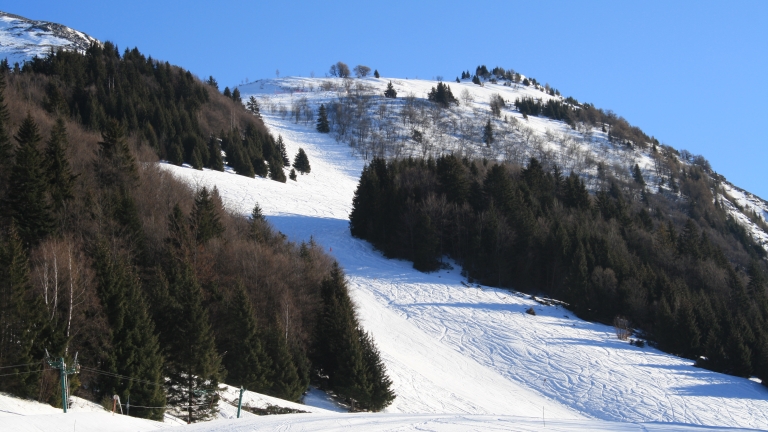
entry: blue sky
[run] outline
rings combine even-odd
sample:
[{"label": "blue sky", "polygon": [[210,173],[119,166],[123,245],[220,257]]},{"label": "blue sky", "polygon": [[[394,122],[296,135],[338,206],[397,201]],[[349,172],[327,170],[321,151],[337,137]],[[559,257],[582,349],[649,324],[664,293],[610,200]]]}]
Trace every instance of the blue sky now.
[{"label": "blue sky", "polygon": [[321,1],[133,1],[129,2],[0,0],[0,10],[28,17],[61,23],[85,32],[101,40],[112,40],[122,49],[136,46],[144,53],[188,69],[200,76],[214,75],[222,88],[245,80],[287,75],[322,76],[332,63],[364,64],[379,70],[383,76],[454,79],[462,70],[473,69],[480,64],[510,68],[558,88],[562,93],[615,112],[660,141],[707,157],[714,169],[739,186],[768,199],[768,28],[768,1],[715,2],[520,1]]}]

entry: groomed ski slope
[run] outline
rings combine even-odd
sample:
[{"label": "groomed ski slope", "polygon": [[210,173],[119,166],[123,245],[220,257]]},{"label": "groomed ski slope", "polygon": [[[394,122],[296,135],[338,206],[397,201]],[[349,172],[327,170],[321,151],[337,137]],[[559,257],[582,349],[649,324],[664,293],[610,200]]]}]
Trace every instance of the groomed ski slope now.
[{"label": "groomed ski slope", "polygon": [[[346,270],[362,324],[372,333],[386,363],[398,398],[385,412],[407,414],[458,414],[499,415],[568,420],[568,424],[615,430],[614,426],[593,420],[640,423],[650,422],[768,429],[768,389],[755,382],[692,367],[691,361],[664,354],[650,347],[638,348],[617,340],[611,327],[582,321],[561,307],[543,306],[524,295],[485,287],[466,287],[457,269],[426,274],[413,270],[409,262],[386,259],[366,242],[351,237],[347,225],[353,195],[364,161],[351,155],[348,147],[314,130],[314,125],[296,124],[261,110],[265,121],[274,135],[282,135],[291,158],[301,146],[308,155],[313,171],[285,184],[259,178],[252,179],[230,173],[197,170],[165,164],[160,165],[194,187],[217,187],[228,209],[247,215],[258,202],[271,224],[295,241],[308,240],[312,235]],[[463,416],[426,416],[423,421],[434,426],[433,430],[456,430],[473,428]],[[273,86],[263,90],[258,83],[240,87],[244,100],[252,93],[275,91]],[[413,83],[413,92],[430,88],[435,82],[412,80],[398,80],[403,86]],[[305,425],[311,417],[299,417],[302,425],[291,424],[286,416],[287,430],[326,430]],[[392,422],[420,422],[421,416],[392,416]],[[465,86],[482,98],[485,88]],[[538,315],[534,316],[523,313],[533,305]],[[367,80],[383,87],[387,80]],[[457,429],[436,425],[451,424],[455,418]],[[451,84],[455,94],[465,85]],[[272,95],[290,100],[290,94]]]}]

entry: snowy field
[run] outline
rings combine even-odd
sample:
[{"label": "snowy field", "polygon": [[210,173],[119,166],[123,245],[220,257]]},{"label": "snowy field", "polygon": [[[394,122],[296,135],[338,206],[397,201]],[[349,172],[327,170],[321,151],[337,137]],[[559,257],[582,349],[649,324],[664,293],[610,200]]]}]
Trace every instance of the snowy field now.
[{"label": "snowy field", "polygon": [[32,20],[0,12],[0,59],[7,58],[11,67],[17,62],[21,64],[25,61],[30,60],[35,57],[45,57],[52,49],[61,48],[83,51],[96,39],[76,30],[58,24]]},{"label": "snowy field", "polygon": [[[347,226],[352,198],[364,162],[330,136],[315,132],[313,122],[306,125],[262,111],[271,132],[284,138],[290,157],[302,147],[308,154],[313,171],[285,184],[212,171],[198,171],[166,164],[162,166],[195,187],[217,186],[229,210],[247,214],[257,202],[273,225],[295,241],[308,240],[311,236],[345,267],[363,325],[374,335],[394,383],[397,399],[386,411],[393,414],[445,414],[498,415],[557,419],[573,425],[596,420],[632,423],[652,422],[768,429],[768,389],[752,381],[694,368],[691,361],[664,354],[652,348],[639,348],[617,340],[611,327],[579,320],[561,307],[541,305],[526,296],[497,289],[465,286],[457,269],[428,274],[415,271],[408,262],[386,259],[367,243],[351,237]],[[435,430],[450,430],[451,420],[472,422],[481,417],[429,416],[423,420]],[[401,85],[413,83],[415,93],[435,85],[434,81],[400,80]],[[422,417],[395,415],[391,421],[409,425]],[[275,92],[274,87],[261,90],[258,83],[240,88],[246,100],[250,90]],[[291,98],[291,93],[272,93],[270,97]],[[534,316],[523,313],[533,305],[538,315]],[[478,101],[486,89],[475,86]],[[292,430],[321,430],[297,425]],[[322,92],[305,93],[323,98]]]}]

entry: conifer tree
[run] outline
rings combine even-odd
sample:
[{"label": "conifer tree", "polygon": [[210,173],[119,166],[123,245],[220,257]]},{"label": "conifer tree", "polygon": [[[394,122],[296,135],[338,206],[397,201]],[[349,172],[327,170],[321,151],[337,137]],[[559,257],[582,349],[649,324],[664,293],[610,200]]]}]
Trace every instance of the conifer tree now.
[{"label": "conifer tree", "polygon": [[380,78],[380,75],[377,69],[375,69],[374,72],[374,77],[376,78]]},{"label": "conifer tree", "polygon": [[370,335],[360,329],[360,339],[362,346],[363,356],[367,370],[367,381],[371,384],[370,393],[370,397],[365,402],[365,407],[372,411],[378,411],[390,405],[395,398],[395,393],[391,388],[392,382],[386,373],[386,369],[381,359],[379,351]]},{"label": "conifer tree", "polygon": [[29,112],[14,137],[19,144],[15,154],[15,158],[11,173],[6,204],[6,210],[17,224],[19,234],[25,244],[34,244],[54,230],[54,223],[53,210],[49,202],[47,176],[44,170],[44,160],[36,148],[42,138],[39,133],[37,125]]},{"label": "conifer tree", "polygon": [[123,258],[113,256],[104,243],[97,247],[94,266],[96,273],[97,288],[110,325],[112,350],[105,366],[113,373],[136,378],[136,380],[124,380],[116,378],[106,377],[102,383],[104,395],[118,394],[124,401],[129,395],[136,405],[140,406],[131,411],[131,415],[158,420],[163,420],[164,408],[142,408],[144,407],[165,407],[166,399],[163,389],[163,361],[154,323],[151,319],[146,301],[143,295],[138,277]]},{"label": "conifer tree", "polygon": [[323,133],[330,133],[330,128],[327,116],[326,108],[322,103],[319,109],[317,124],[316,128],[318,132]]},{"label": "conifer tree", "polygon": [[214,186],[213,193],[209,192],[207,188],[204,187],[196,193],[194,204],[190,218],[190,224],[197,244],[203,245],[213,238],[221,236],[225,229],[220,220],[219,214],[222,210],[218,190]]},{"label": "conifer tree", "polygon": [[189,263],[184,260],[177,260],[172,266],[169,284],[169,293],[170,303],[165,308],[168,318],[165,339],[168,343],[166,350],[166,386],[169,406],[180,407],[182,416],[190,423],[208,419],[216,413],[217,389],[221,373],[221,359],[215,348],[215,342],[206,310],[203,307],[202,291]]},{"label": "conifer tree", "polygon": [[294,159],[293,167],[302,174],[306,174],[310,173],[311,169],[308,159],[306,154],[302,148],[300,148],[297,154]]},{"label": "conifer tree", "polygon": [[71,168],[66,153],[68,145],[66,126],[62,118],[58,118],[51,132],[50,140],[48,140],[45,155],[45,164],[48,171],[48,184],[54,209],[59,210],[63,207],[64,202],[73,198],[73,189],[76,176],[71,172]]},{"label": "conifer tree", "polygon": [[286,183],[286,178],[281,161],[273,159],[268,162],[270,179],[276,181]]},{"label": "conifer tree", "polygon": [[638,164],[635,164],[634,168],[633,169],[633,175],[634,181],[642,186],[646,185],[641,172],[641,171]]},{"label": "conifer tree", "polygon": [[289,178],[294,181],[298,180],[297,179],[297,177],[295,169],[292,168],[289,174]]},{"label": "conifer tree", "polygon": [[125,138],[125,128],[121,123],[111,118],[102,132],[102,139],[99,143],[97,168],[97,172],[103,184],[124,187],[130,187],[137,178],[138,171],[134,157],[131,153]]},{"label": "conifer tree", "polygon": [[40,296],[35,293],[31,284],[28,258],[20,236],[12,220],[6,243],[0,245],[0,365],[22,365],[2,370],[4,377],[0,377],[0,390],[27,398],[35,397],[38,393],[40,374],[33,371],[38,367],[32,364],[42,358],[43,344],[40,337],[45,325],[44,315],[45,309]]},{"label": "conifer tree", "polygon": [[220,333],[224,336],[219,344],[221,352],[225,352],[223,363],[227,371],[227,384],[235,386],[242,386],[249,390],[261,393],[269,393],[272,387],[270,376],[272,368],[272,363],[264,348],[261,335],[257,327],[254,310],[242,283],[237,284],[233,298],[227,304],[227,312],[224,325],[226,330]]},{"label": "conifer tree", "polygon": [[306,389],[302,382],[295,364],[287,341],[282,331],[277,327],[272,327],[267,332],[267,351],[272,363],[272,368],[270,376],[271,387],[267,394],[284,399],[294,401],[298,401],[299,398]]},{"label": "conifer tree", "polygon": [[238,88],[235,88],[232,93],[232,95],[231,97],[233,101],[239,104],[243,103],[242,102],[241,96],[240,92]]},{"label": "conifer tree", "polygon": [[232,93],[229,87],[225,87],[224,92],[223,90],[223,95],[226,97],[231,99],[232,97]]},{"label": "conifer tree", "polygon": [[215,136],[211,135],[209,139],[208,146],[208,150],[209,154],[208,161],[209,161],[208,168],[219,171],[224,171],[224,167],[222,155],[222,150],[219,141]]},{"label": "conifer tree", "polygon": [[277,138],[276,145],[278,150],[282,161],[282,165],[286,167],[290,166],[290,160],[288,157],[286,148],[283,140],[281,135],[278,135],[278,140]]},{"label": "conifer tree", "polygon": [[384,96],[388,98],[396,98],[397,96],[397,92],[394,88],[391,81],[388,84],[386,89],[384,93]]},{"label": "conifer tree", "polygon": [[4,70],[0,70],[0,172],[0,181],[4,180],[4,173],[7,173],[7,168],[11,159],[12,147],[9,135],[9,123],[10,117],[5,100],[6,77],[6,73]]},{"label": "conifer tree", "polygon": [[483,129],[483,134],[482,139],[484,144],[485,143],[488,148],[492,145],[495,140],[494,139],[493,128],[490,119],[489,119]]},{"label": "conifer tree", "polygon": [[246,107],[252,114],[258,117],[260,117],[260,108],[258,102],[255,97],[251,95],[248,100]]}]

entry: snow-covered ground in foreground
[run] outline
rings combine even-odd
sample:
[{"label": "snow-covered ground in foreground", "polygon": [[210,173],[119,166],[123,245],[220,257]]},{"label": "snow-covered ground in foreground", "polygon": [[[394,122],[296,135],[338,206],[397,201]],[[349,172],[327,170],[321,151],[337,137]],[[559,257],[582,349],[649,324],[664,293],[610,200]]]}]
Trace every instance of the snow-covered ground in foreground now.
[{"label": "snow-covered ground in foreground", "polygon": [[[727,430],[720,428],[706,428],[677,424],[631,423],[603,422],[591,420],[556,420],[538,417],[518,417],[499,415],[435,414],[345,414],[327,415],[305,414],[292,414],[290,415],[261,417],[254,419],[224,421],[213,424],[197,424],[184,429],[191,431],[248,432],[258,430],[278,430],[284,432],[303,432],[320,431],[324,432],[347,431],[395,431],[399,432],[418,431],[462,432],[469,431],[538,431],[542,430],[562,432],[589,431],[605,431],[620,432],[677,431],[682,432]],[[748,430],[747,429],[729,429],[728,431]]]},{"label": "snow-covered ground in foreground", "polygon": [[[408,262],[386,259],[366,242],[350,237],[347,220],[363,161],[350,155],[349,148],[315,131],[312,123],[306,126],[262,112],[273,135],[283,135],[290,157],[301,147],[307,152],[313,171],[285,184],[212,171],[200,171],[163,164],[163,168],[195,187],[217,186],[228,209],[247,215],[257,202],[271,223],[296,242],[313,238],[344,266],[363,326],[373,334],[392,378],[398,399],[385,411],[393,415],[371,416],[365,427],[410,430],[421,424],[431,430],[493,429],[496,415],[537,418],[544,411],[548,429],[555,426],[554,419],[563,420],[563,430],[594,429],[618,430],[616,425],[595,420],[626,422],[626,430],[671,429],[670,423],[768,429],[768,389],[752,381],[694,368],[691,361],[664,354],[652,348],[638,348],[617,340],[611,327],[582,321],[563,308],[541,305],[526,296],[497,289],[464,286],[458,269],[427,274],[415,271]],[[321,418],[323,426],[311,426],[313,415],[264,420],[291,430],[332,430],[346,425],[363,427],[364,416]],[[417,416],[393,414],[470,414],[482,416]],[[229,423],[217,430],[246,430]],[[658,426],[638,426],[629,423],[663,422]],[[533,305],[536,317],[523,313]],[[519,429],[541,427],[534,422]],[[246,100],[248,88],[240,88]]]}]

